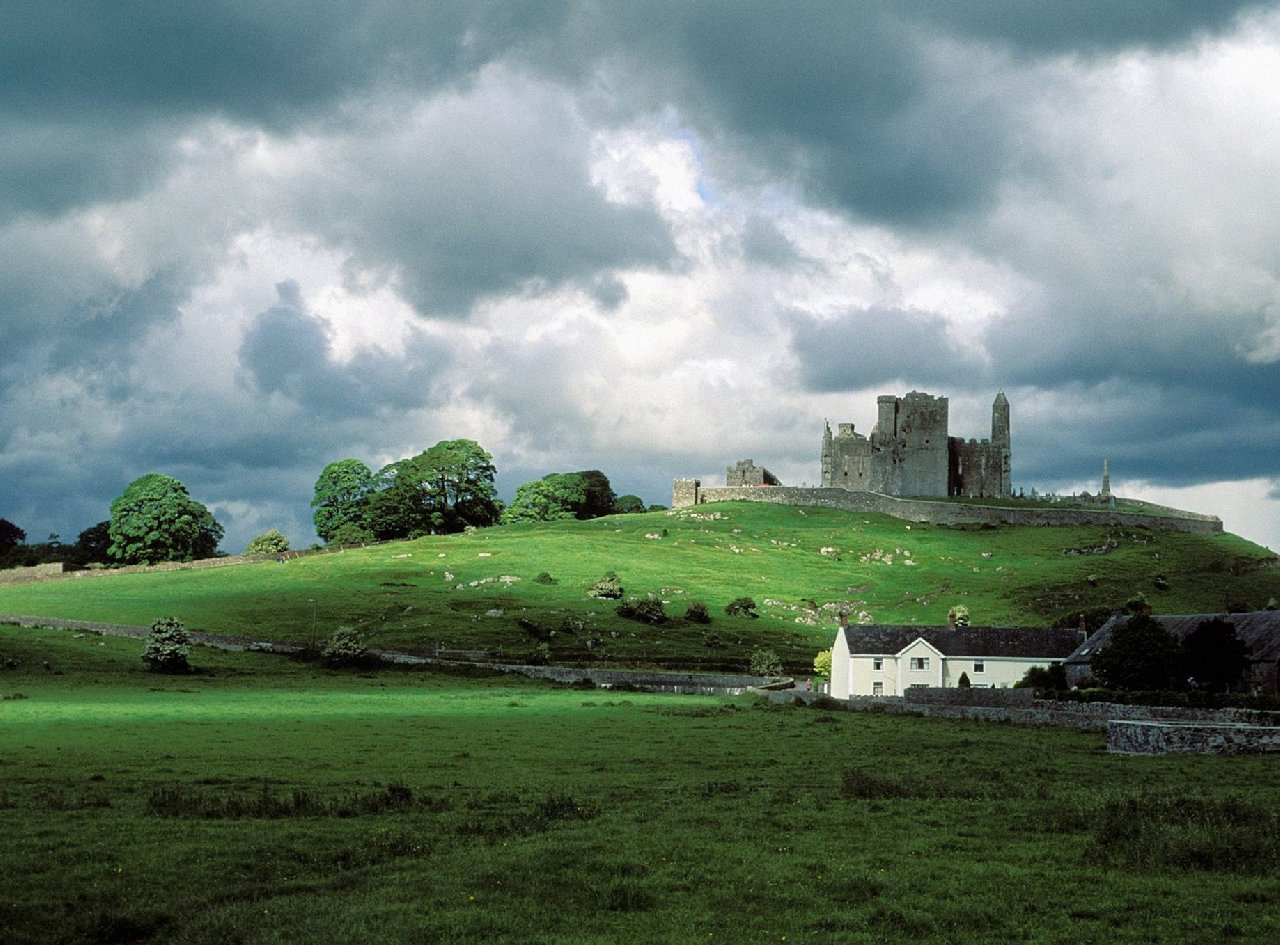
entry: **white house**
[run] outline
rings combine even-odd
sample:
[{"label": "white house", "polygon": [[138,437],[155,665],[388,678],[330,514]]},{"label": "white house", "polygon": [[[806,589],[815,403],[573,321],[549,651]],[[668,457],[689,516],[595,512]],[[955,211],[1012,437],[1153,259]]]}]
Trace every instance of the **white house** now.
[{"label": "white house", "polygon": [[852,626],[838,630],[833,649],[830,693],[839,700],[854,695],[895,696],[912,687],[958,687],[961,674],[965,674],[974,688],[1007,688],[1022,679],[1028,669],[1063,661],[1081,643],[1081,632],[1072,628],[1029,628],[878,626]]}]

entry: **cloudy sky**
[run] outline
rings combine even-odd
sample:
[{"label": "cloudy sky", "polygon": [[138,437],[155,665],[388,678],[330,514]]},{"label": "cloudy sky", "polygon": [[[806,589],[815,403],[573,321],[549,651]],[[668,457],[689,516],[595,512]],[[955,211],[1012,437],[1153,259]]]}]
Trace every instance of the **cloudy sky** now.
[{"label": "cloudy sky", "polygon": [[1097,490],[1104,456],[1118,492],[1221,515],[1228,529],[1280,550],[1280,3],[1179,0],[974,0],[458,2],[0,1],[0,512],[38,540],[98,523],[129,480],[154,470],[175,476],[226,525],[228,552],[270,526],[309,544],[311,488],[326,463],[353,455],[376,468],[448,438],[474,438],[495,455],[501,493],[552,471],[601,468],[620,492],[667,504],[674,476],[721,482],[725,466],[750,456],[791,484],[816,482],[823,420],[872,427],[877,394],[922,390],[950,397],[952,435],[988,436],[992,398],[1002,388],[1011,400],[1015,488]]}]

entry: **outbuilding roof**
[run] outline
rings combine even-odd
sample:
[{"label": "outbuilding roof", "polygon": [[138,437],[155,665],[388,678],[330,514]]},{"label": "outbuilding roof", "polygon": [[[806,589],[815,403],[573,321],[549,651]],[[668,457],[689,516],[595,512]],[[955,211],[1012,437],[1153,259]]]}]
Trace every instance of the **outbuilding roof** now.
[{"label": "outbuilding roof", "polygon": [[[1182,639],[1207,620],[1221,619],[1233,626],[1237,637],[1248,645],[1250,659],[1255,662],[1274,662],[1280,660],[1280,611],[1267,610],[1243,613],[1230,613],[1183,615],[1152,615],[1154,619],[1178,639]],[[1130,619],[1129,615],[1116,615],[1109,620],[1071,653],[1066,662],[1074,664],[1087,664],[1095,652],[1110,643],[1113,630]]]},{"label": "outbuilding roof", "polygon": [[844,632],[850,655],[887,656],[897,654],[917,640],[923,640],[942,654],[949,657],[1000,657],[1062,659],[1072,652],[1081,641],[1080,631],[1073,628],[1024,627],[1020,628],[980,627],[953,628],[946,626],[923,627],[912,625],[862,625],[848,627]]}]

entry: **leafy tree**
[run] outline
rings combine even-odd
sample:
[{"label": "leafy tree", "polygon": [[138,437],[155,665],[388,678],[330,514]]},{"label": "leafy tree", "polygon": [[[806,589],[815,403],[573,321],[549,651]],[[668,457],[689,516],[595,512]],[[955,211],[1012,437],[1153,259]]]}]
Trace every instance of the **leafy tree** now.
[{"label": "leafy tree", "polygon": [[586,470],[577,472],[548,474],[539,480],[522,484],[518,489],[513,502],[503,513],[503,522],[534,521],[546,521],[572,518],[582,520],[595,518],[616,512],[616,497],[606,476],[598,470]]},{"label": "leafy tree", "polygon": [[27,537],[25,531],[7,519],[0,519],[0,554],[5,553],[24,543]]},{"label": "leafy tree", "polygon": [[585,470],[569,474],[578,477],[584,490],[584,497],[579,506],[574,509],[576,518],[585,520],[613,514],[617,498],[606,475],[598,470]]},{"label": "leafy tree", "polygon": [[109,534],[111,542],[108,551],[112,558],[123,563],[135,563],[199,559],[213,556],[225,531],[206,507],[191,497],[181,482],[164,474],[150,473],[134,480],[112,504]]},{"label": "leafy tree", "polygon": [[644,502],[637,496],[630,494],[625,494],[616,499],[613,510],[615,514],[629,514],[642,513],[646,511]]},{"label": "leafy tree", "polygon": [[519,486],[512,502],[503,512],[503,522],[544,521],[575,518],[577,509],[582,508],[587,498],[585,483],[578,474],[566,474],[552,473],[536,481],[527,482]]},{"label": "leafy tree", "polygon": [[377,476],[378,490],[370,497],[370,524],[375,536],[383,539],[409,537],[425,534],[458,532],[469,526],[487,526],[497,522],[503,510],[493,483],[496,474],[491,455],[476,442],[468,439],[457,439],[438,443],[419,455],[387,465]]},{"label": "leafy tree", "polygon": [[188,656],[190,648],[190,638],[183,624],[173,616],[156,619],[150,629],[142,658],[148,669],[155,672],[174,674],[186,673],[190,671]]},{"label": "leafy tree", "polygon": [[1182,639],[1182,656],[1183,670],[1189,678],[1194,678],[1196,686],[1215,692],[1228,691],[1239,684],[1249,666],[1249,649],[1246,643],[1238,638],[1234,625],[1218,616],[1202,622]]},{"label": "leafy tree", "polygon": [[813,664],[814,670],[817,675],[825,679],[830,680],[832,667],[833,653],[833,648],[828,648],[817,653],[814,659]]},{"label": "leafy tree", "polygon": [[254,537],[248,544],[245,551],[245,555],[254,555],[277,554],[289,551],[290,542],[279,530],[272,528]]},{"label": "leafy tree", "polygon": [[1060,662],[1052,662],[1048,667],[1032,666],[1024,674],[1021,680],[1014,684],[1014,688],[1029,688],[1048,691],[1064,691],[1070,688],[1067,679],[1065,666]]},{"label": "leafy tree", "polygon": [[98,523],[80,532],[74,547],[74,555],[76,560],[81,563],[99,562],[104,563],[110,560],[110,520]]},{"label": "leafy tree", "polygon": [[1178,686],[1181,655],[1179,643],[1160,622],[1148,614],[1138,613],[1119,623],[1112,629],[1110,642],[1095,653],[1091,661],[1092,672],[1107,688],[1145,691],[1168,690]]},{"label": "leafy tree", "polygon": [[368,497],[374,486],[374,476],[368,467],[360,460],[349,458],[329,463],[321,473],[315,484],[312,503],[313,519],[317,535],[327,543],[334,541],[337,533],[343,526],[352,525],[367,532],[369,527],[368,514]]}]

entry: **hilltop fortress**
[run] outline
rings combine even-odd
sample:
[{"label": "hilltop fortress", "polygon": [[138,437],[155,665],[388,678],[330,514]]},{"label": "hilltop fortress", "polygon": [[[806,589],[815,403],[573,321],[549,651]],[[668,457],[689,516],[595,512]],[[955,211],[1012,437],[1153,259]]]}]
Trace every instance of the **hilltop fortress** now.
[{"label": "hilltop fortress", "polygon": [[[991,438],[979,440],[949,436],[949,399],[913,390],[904,396],[882,395],[877,400],[877,422],[868,437],[856,432],[852,423],[839,423],[834,435],[828,422],[822,435],[820,487],[785,487],[775,475],[747,458],[727,468],[725,487],[704,487],[699,479],[675,479],[671,506],[676,509],[711,502],[744,500],[882,513],[907,520],[940,524],[1090,524],[1119,525],[1206,534],[1223,530],[1219,518],[1127,500],[1128,512],[1111,506],[1086,508],[1058,507],[1039,501],[1008,502],[1015,497],[1011,479],[1012,459],[1009,401],[1002,390],[993,400]],[[1104,492],[1110,502],[1109,476],[1104,472]],[[984,498],[1000,502],[991,506],[971,501]]]},{"label": "hilltop fortress", "polygon": [[1003,390],[996,395],[992,410],[992,431],[990,440],[966,440],[948,435],[949,399],[914,391],[901,398],[886,394],[878,397],[878,420],[869,438],[855,432],[853,423],[840,423],[834,437],[828,423],[823,436],[821,458],[821,485],[894,496],[955,496],[1004,498],[1012,495],[1009,403]]}]

